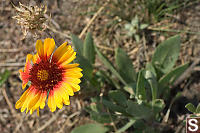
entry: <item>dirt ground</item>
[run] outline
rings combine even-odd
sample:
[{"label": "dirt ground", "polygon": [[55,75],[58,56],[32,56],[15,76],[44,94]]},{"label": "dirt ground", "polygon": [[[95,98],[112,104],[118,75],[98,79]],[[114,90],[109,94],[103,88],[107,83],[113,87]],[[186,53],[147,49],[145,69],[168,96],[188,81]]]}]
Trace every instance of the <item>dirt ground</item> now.
[{"label": "dirt ground", "polygon": [[[19,132],[23,133],[30,132],[48,132],[65,133],[70,132],[75,126],[93,122],[93,121],[89,119],[89,115],[84,111],[84,107],[87,105],[89,101],[79,98],[78,92],[75,97],[71,97],[71,106],[65,106],[62,110],[58,110],[53,113],[46,106],[45,109],[40,111],[40,116],[39,118],[35,112],[33,115],[27,115],[15,109],[14,105],[19,98],[23,91],[21,88],[21,82],[18,71],[19,69],[23,68],[27,54],[35,51],[34,45],[38,37],[34,37],[29,34],[23,40],[23,34],[20,27],[12,17],[16,15],[15,11],[9,0],[0,0],[0,72],[6,71],[6,69],[11,71],[11,75],[8,80],[0,89],[0,132],[5,133],[15,133]],[[189,7],[183,8],[168,20],[161,23],[163,27],[169,23],[172,23],[171,28],[178,30],[190,31],[193,33],[181,32],[181,52],[178,64],[189,62],[194,65],[187,74],[186,78],[172,90],[172,98],[175,92],[181,92],[182,96],[173,104],[168,124],[171,129],[176,128],[176,132],[184,133],[184,126],[180,123],[189,113],[185,108],[186,103],[191,102],[197,105],[200,99],[199,90],[200,92],[200,38],[200,2]],[[118,46],[123,47],[127,52],[133,61],[134,66],[138,71],[145,63],[151,59],[151,56],[156,45],[157,45],[167,38],[163,34],[168,34],[169,36],[177,34],[176,32],[153,31],[149,29],[145,32],[150,32],[146,38],[146,45],[137,45],[133,39],[128,39],[120,35],[122,34],[120,29],[124,22],[119,23],[110,28],[107,29],[105,25],[112,19],[107,14],[110,8],[105,8],[91,25],[89,29],[93,34],[96,45],[105,53],[106,53],[111,61],[113,58],[114,48]],[[51,36],[55,38],[57,44],[61,44],[70,38],[65,37],[71,33],[79,35],[90,20],[92,16],[104,3],[103,1],[75,0],[50,0],[46,1],[48,8],[47,14],[51,14],[51,29],[47,29]],[[13,0],[12,3],[16,5],[20,2],[26,5],[29,4],[40,4],[40,1]],[[49,34],[41,33],[41,38],[49,37]],[[151,27],[155,27],[156,25],[151,25]]]}]

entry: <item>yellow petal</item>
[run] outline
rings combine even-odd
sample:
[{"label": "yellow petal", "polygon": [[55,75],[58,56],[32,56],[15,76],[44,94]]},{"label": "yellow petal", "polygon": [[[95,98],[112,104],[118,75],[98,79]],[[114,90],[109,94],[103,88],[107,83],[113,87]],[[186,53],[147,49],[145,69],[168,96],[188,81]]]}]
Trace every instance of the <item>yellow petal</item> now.
[{"label": "yellow petal", "polygon": [[28,88],[22,95],[18,101],[16,102],[15,107],[17,109],[21,108],[23,103],[27,97],[27,96],[30,92],[30,88]]},{"label": "yellow petal", "polygon": [[67,48],[68,49],[64,52],[66,53],[63,53],[60,57],[58,61],[59,64],[61,64],[67,60],[72,56],[73,56],[74,52],[74,51],[71,47],[70,45],[66,46]]},{"label": "yellow petal", "polygon": [[55,43],[54,39],[48,38],[44,40],[44,55],[48,55],[46,56],[49,57],[51,55],[55,48]]},{"label": "yellow petal", "polygon": [[66,65],[72,62],[76,57],[76,52],[75,52],[70,56],[72,57],[70,57],[64,61],[61,65],[62,66]]},{"label": "yellow petal", "polygon": [[55,51],[53,55],[52,60],[57,62],[63,55],[67,50],[68,52],[68,49],[70,45],[66,46],[67,44],[67,42],[64,43],[58,47]]},{"label": "yellow petal", "polygon": [[42,98],[40,105],[40,109],[43,109],[45,106],[45,102],[47,97],[47,93],[43,93]]},{"label": "yellow petal", "polygon": [[34,97],[30,102],[28,106],[29,109],[32,109],[36,104],[39,100],[41,96],[41,92],[39,90],[35,95]]},{"label": "yellow petal", "polygon": [[76,92],[80,90],[80,86],[78,84],[70,83],[69,83],[71,86],[74,92]]},{"label": "yellow petal", "polygon": [[67,77],[65,78],[65,82],[70,83],[78,84],[82,81],[78,78],[75,78]]},{"label": "yellow petal", "polygon": [[69,84],[67,83],[63,83],[63,88],[65,88],[65,90],[66,90],[68,95],[71,96],[75,95],[74,94],[73,90]]},{"label": "yellow petal", "polygon": [[49,93],[48,102],[48,107],[49,107],[51,112],[54,112],[56,110],[56,106],[54,98],[54,93],[52,89]]},{"label": "yellow petal", "polygon": [[78,78],[80,78],[84,75],[80,72],[70,72],[66,71],[64,74],[65,77]]},{"label": "yellow petal", "polygon": [[44,56],[44,46],[42,41],[41,40],[37,40],[36,45],[36,49],[38,54],[40,58],[43,58]]},{"label": "yellow petal", "polygon": [[65,69],[68,69],[73,68],[79,66],[79,64],[75,63],[73,64],[68,64],[61,66]]},{"label": "yellow petal", "polygon": [[62,93],[61,97],[62,96],[63,103],[66,105],[70,105],[69,96],[66,89],[64,87],[60,87]]},{"label": "yellow petal", "polygon": [[23,103],[22,107],[21,108],[21,112],[25,112],[24,111],[27,107],[27,110],[29,110],[28,106],[30,102],[35,96],[36,92],[35,88],[31,87],[33,88],[29,88],[31,89],[28,94],[27,94],[24,102]]},{"label": "yellow petal", "polygon": [[38,53],[34,55],[33,56],[32,60],[34,64],[40,61],[40,59]]},{"label": "yellow petal", "polygon": [[54,96],[55,102],[57,106],[57,107],[61,109],[63,107],[62,100],[62,93],[60,93],[61,89],[60,91],[59,88],[56,88],[57,90],[54,91]]}]

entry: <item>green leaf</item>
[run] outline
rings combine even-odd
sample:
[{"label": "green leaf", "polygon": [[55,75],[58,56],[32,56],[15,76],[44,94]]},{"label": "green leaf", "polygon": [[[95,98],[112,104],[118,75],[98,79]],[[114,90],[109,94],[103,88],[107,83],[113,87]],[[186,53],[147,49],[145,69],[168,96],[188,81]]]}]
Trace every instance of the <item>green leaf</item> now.
[{"label": "green leaf", "polygon": [[148,27],[148,24],[141,24],[140,27],[140,29],[144,29]]},{"label": "green leaf", "polygon": [[135,71],[131,60],[123,49],[119,48],[116,48],[115,51],[115,58],[117,67],[119,72],[121,76],[127,83],[132,83],[130,82],[136,81],[136,73]]},{"label": "green leaf", "polygon": [[134,35],[134,36],[137,43],[139,43],[140,39],[140,36],[137,34]]},{"label": "green leaf", "polygon": [[195,111],[196,113],[200,113],[200,105],[199,103]]},{"label": "green leaf", "polygon": [[145,100],[146,98],[145,82],[145,77],[144,79],[143,72],[145,71],[141,70],[138,75],[137,83],[136,90],[136,96],[139,97],[141,96],[141,99]]},{"label": "green leaf", "polygon": [[131,30],[129,29],[133,26],[131,24],[127,23],[126,25],[125,23],[125,29],[127,30]]},{"label": "green leaf", "polygon": [[155,100],[157,98],[158,84],[156,78],[152,72],[148,70],[146,70],[145,73],[145,77],[150,85],[152,94],[152,100]]},{"label": "green leaf", "polygon": [[72,34],[71,36],[72,40],[72,44],[73,44],[75,48],[78,53],[79,54],[83,56],[83,44],[82,40],[77,37],[76,35]]},{"label": "green leaf", "polygon": [[101,70],[100,70],[95,74],[98,74],[100,77],[108,82],[108,84],[113,85],[115,88],[120,89],[121,88],[118,82],[107,73]]},{"label": "green leaf", "polygon": [[79,62],[80,64],[80,65],[83,70],[83,77],[87,78],[88,79],[92,79],[93,67],[87,59],[80,55],[77,55],[78,64]]},{"label": "green leaf", "polygon": [[124,90],[129,93],[131,97],[134,97],[136,93],[136,83],[132,83],[128,85],[123,87]]},{"label": "green leaf", "polygon": [[113,90],[109,91],[109,92],[108,96],[114,101],[118,104],[122,106],[126,106],[127,99],[126,96],[122,91],[118,90]]},{"label": "green leaf", "polygon": [[123,133],[135,123],[137,121],[134,119],[130,119],[130,121],[128,123],[118,130],[117,131],[116,133]]},{"label": "green leaf", "polygon": [[90,115],[90,117],[91,119],[96,121],[100,123],[108,123],[112,122],[111,120],[111,116],[112,118],[113,119],[114,119],[111,115],[110,117],[110,114],[107,113],[102,111],[103,110],[98,109],[100,108],[96,106],[98,105],[96,104],[92,105],[90,105],[90,106],[85,108],[85,109]]},{"label": "green leaf", "polygon": [[83,54],[86,59],[88,59],[91,64],[94,64],[95,60],[95,55],[94,44],[92,36],[90,32],[88,32],[85,39],[83,47]]},{"label": "green leaf", "polygon": [[126,109],[113,103],[109,101],[104,98],[103,97],[102,103],[111,110],[115,112],[119,112],[125,114],[127,114],[125,110]]},{"label": "green leaf", "polygon": [[10,75],[10,71],[6,70],[5,71],[5,72],[0,75],[0,88],[6,80],[7,80]]},{"label": "green leaf", "polygon": [[154,54],[152,58],[152,62],[155,67],[156,65],[156,68],[160,70],[164,73],[166,73],[170,71],[173,67],[178,58],[180,49],[180,36],[178,35],[176,36],[174,36],[161,43],[156,49]]},{"label": "green leaf", "polygon": [[152,113],[151,109],[146,106],[143,104],[138,104],[134,102],[129,100],[128,102],[127,100],[127,103],[128,107],[126,111],[127,111],[127,113],[131,114],[133,116],[138,119],[142,119],[142,118],[146,119],[150,117]]},{"label": "green leaf", "polygon": [[138,26],[139,22],[138,16],[135,16],[132,20],[131,22],[132,26]]},{"label": "green leaf", "polygon": [[153,63],[147,63],[146,66],[146,70],[152,71],[151,72],[155,75],[153,76],[157,77],[156,71],[153,65],[151,64]]},{"label": "green leaf", "polygon": [[156,99],[152,101],[153,109],[154,113],[156,114],[160,112],[164,109],[165,105],[164,101],[162,100],[164,99]]},{"label": "green leaf", "polygon": [[173,69],[173,70],[166,74],[162,77],[161,78],[159,81],[159,86],[163,88],[164,87],[170,84],[173,84],[178,77],[188,68],[189,64],[187,63],[183,65],[181,65],[179,66]]},{"label": "green leaf", "polygon": [[196,109],[194,105],[191,103],[189,103],[186,105],[185,106],[190,112],[195,113]]},{"label": "green leaf", "polygon": [[99,49],[95,47],[95,49],[97,53],[97,55],[98,55],[100,59],[103,63],[113,74],[114,75],[125,85],[127,85],[127,84],[123,78],[121,76],[112,65],[108,59],[98,50]]},{"label": "green leaf", "polygon": [[73,129],[71,133],[106,133],[108,130],[109,129],[100,124],[86,124],[84,125],[83,125],[74,129]]}]

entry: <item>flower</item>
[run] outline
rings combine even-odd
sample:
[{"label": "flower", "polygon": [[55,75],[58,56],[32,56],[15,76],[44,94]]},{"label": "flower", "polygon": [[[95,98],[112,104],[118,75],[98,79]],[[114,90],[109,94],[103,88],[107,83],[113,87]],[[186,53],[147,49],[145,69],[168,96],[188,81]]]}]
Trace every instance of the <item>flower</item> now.
[{"label": "flower", "polygon": [[39,108],[42,109],[45,107],[45,102],[48,98],[48,106],[53,113],[57,107],[61,109],[63,106],[63,102],[66,106],[70,104],[69,96],[73,96],[75,91],[76,92],[80,90],[79,82],[80,83],[80,79],[82,76],[82,72],[81,74],[82,69],[78,67],[80,65],[76,63],[74,64],[68,64],[76,58],[76,54],[70,45],[67,45],[67,42],[63,44],[56,49],[54,53],[53,52],[55,48],[55,43],[54,39],[48,38],[44,40],[44,44],[41,40],[37,40],[36,45],[37,54],[33,55],[29,54],[27,55],[26,62],[24,70],[19,70],[22,81],[22,88],[24,89],[27,85],[28,82],[30,82],[29,88],[27,89],[16,103],[15,107],[17,109],[21,108],[21,112],[24,112],[26,108],[26,113],[30,111],[31,115],[36,109],[39,116]]}]

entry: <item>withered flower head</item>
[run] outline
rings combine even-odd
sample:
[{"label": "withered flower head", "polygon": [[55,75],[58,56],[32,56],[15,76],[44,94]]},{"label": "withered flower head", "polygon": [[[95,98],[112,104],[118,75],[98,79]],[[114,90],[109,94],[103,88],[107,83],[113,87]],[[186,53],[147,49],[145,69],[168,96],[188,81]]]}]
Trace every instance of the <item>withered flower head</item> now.
[{"label": "withered flower head", "polygon": [[13,17],[13,18],[17,20],[17,23],[21,26],[24,36],[26,36],[28,32],[28,31],[36,35],[36,34],[38,31],[42,31],[46,29],[45,23],[47,22],[47,18],[45,18],[45,14],[47,10],[47,7],[45,6],[37,7],[39,6],[26,6],[20,3],[19,2],[20,7],[17,7],[13,5],[16,10],[17,14],[17,15]]}]

